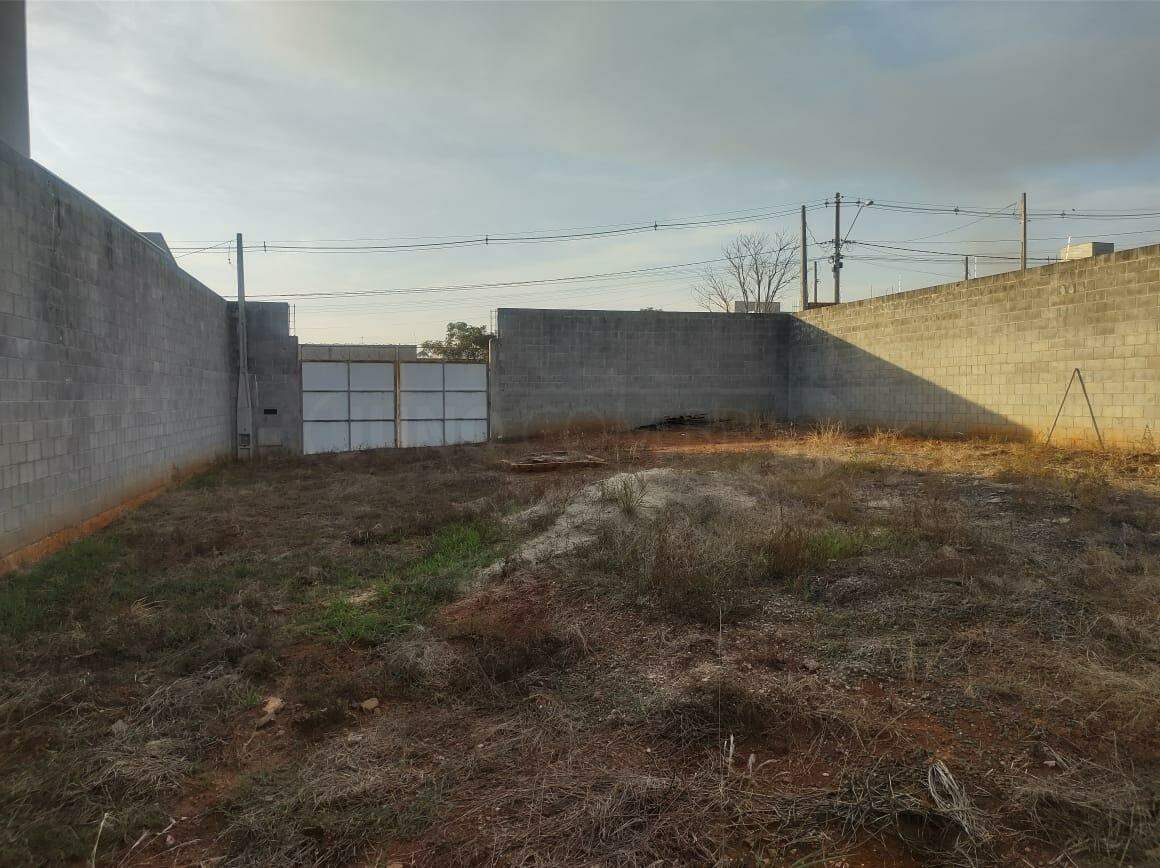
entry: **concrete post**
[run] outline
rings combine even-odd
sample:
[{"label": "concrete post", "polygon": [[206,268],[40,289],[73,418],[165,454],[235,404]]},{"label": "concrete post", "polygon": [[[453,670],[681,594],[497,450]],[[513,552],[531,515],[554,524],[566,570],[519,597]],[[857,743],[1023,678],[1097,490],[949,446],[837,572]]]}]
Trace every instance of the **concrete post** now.
[{"label": "concrete post", "polygon": [[0,139],[23,156],[30,157],[30,133],[27,66],[25,1],[21,0],[0,3]]},{"label": "concrete post", "polygon": [[237,404],[237,453],[239,458],[250,458],[253,454],[253,406],[250,381],[248,355],[242,233],[236,235],[236,248],[238,308],[237,315],[238,341],[238,381]]},{"label": "concrete post", "polygon": [[807,229],[806,205],[801,205],[801,214],[800,245],[801,267],[800,283],[801,287],[801,307],[803,311],[809,307],[808,284],[807,239],[806,241]]}]

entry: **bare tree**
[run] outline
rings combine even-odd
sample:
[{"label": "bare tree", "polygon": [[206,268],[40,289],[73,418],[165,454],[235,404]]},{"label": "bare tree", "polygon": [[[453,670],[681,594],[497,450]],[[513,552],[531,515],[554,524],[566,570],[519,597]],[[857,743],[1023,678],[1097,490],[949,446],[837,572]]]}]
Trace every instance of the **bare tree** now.
[{"label": "bare tree", "polygon": [[703,307],[709,310],[731,311],[733,301],[765,303],[774,301],[799,278],[799,265],[797,261],[798,239],[789,233],[781,232],[771,235],[763,233],[741,234],[723,247],[724,262],[714,267],[707,267],[693,291]]}]

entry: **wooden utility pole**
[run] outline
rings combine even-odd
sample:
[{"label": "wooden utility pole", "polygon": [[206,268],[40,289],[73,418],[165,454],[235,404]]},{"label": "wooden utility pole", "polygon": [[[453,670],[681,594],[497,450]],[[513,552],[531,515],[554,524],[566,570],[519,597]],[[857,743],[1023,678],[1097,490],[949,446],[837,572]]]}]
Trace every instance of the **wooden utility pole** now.
[{"label": "wooden utility pole", "polygon": [[801,310],[805,310],[809,307],[808,283],[807,240],[806,241],[807,229],[806,205],[801,205],[801,214],[800,245],[801,269]]},{"label": "wooden utility pole", "polygon": [[1021,251],[1020,255],[1021,265],[1021,270],[1026,270],[1027,266],[1027,229],[1028,223],[1027,196],[1025,192],[1021,194],[1020,206],[1021,218]]},{"label": "wooden utility pole", "polygon": [[253,455],[252,441],[253,417],[252,410],[252,400],[248,367],[248,356],[242,234],[238,233],[236,237],[237,289],[238,390],[237,395],[237,457],[249,459]]},{"label": "wooden utility pole", "polygon": [[833,265],[834,291],[834,303],[840,303],[840,271],[842,266],[840,248],[841,243],[840,228],[840,208],[841,196],[840,192],[835,194],[834,202],[835,208],[834,252]]}]

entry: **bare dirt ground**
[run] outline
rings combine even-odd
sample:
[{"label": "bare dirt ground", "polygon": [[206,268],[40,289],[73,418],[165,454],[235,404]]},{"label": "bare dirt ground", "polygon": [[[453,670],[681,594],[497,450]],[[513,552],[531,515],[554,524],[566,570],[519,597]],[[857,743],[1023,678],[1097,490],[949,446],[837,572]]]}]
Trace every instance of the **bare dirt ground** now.
[{"label": "bare dirt ground", "polygon": [[[831,865],[1160,865],[1160,456],[1144,453],[1083,453],[1016,444],[752,426],[565,437],[542,443],[384,452],[220,466],[39,565],[0,582],[0,864],[127,865]],[[541,474],[510,473],[503,460],[546,448],[577,449],[606,459],[606,466]]]}]

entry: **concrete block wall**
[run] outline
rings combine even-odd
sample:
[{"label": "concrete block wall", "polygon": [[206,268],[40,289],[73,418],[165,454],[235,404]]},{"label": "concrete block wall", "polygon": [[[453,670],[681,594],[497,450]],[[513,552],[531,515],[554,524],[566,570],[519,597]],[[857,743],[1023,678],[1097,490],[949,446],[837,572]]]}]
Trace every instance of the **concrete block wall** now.
[{"label": "concrete block wall", "polygon": [[418,358],[417,345],[331,344],[302,344],[299,349],[300,360],[305,362],[318,361],[396,361],[412,361]]},{"label": "concrete block wall", "polygon": [[[248,359],[252,385],[255,443],[258,454],[279,451],[298,453],[302,451],[301,378],[298,339],[289,335],[289,304],[283,303],[246,302]],[[237,302],[229,304],[230,317],[231,359],[237,356]]]},{"label": "concrete block wall", "polygon": [[177,474],[232,452],[235,411],[227,302],[174,265],[166,253],[83,195],[29,159],[0,144],[0,559],[96,516],[163,483]]},{"label": "concrete block wall", "polygon": [[497,335],[491,346],[491,409],[492,437],[513,438],[573,427],[637,426],[681,415],[703,414],[718,418],[786,412],[781,316],[663,312],[501,309],[497,312]]},{"label": "concrete block wall", "polygon": [[[1160,245],[1156,245],[809,311],[793,316],[788,331],[788,418],[800,422],[839,420],[850,425],[883,426],[941,433],[997,433],[1015,437],[1042,436],[1048,432],[1075,368],[1080,368],[1101,433],[1107,441],[1134,444],[1148,443],[1160,425]],[[1079,382],[1073,384],[1054,436],[1061,442],[1091,443],[1097,440]]]}]

